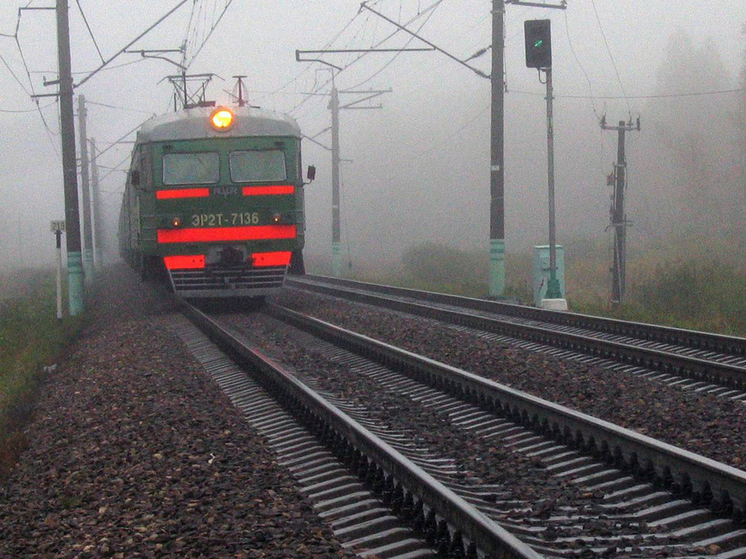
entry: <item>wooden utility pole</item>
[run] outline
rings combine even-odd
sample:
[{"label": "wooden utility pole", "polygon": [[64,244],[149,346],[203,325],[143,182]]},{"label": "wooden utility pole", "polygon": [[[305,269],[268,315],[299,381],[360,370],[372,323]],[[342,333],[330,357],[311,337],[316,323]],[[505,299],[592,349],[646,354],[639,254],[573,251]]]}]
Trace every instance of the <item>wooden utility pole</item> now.
[{"label": "wooden utility pole", "polygon": [[631,225],[626,216],[624,206],[624,194],[626,187],[626,170],[625,137],[626,131],[640,130],[640,118],[635,125],[620,120],[618,126],[612,126],[606,125],[605,116],[601,121],[601,128],[605,130],[616,130],[618,134],[618,153],[613,175],[609,177],[609,182],[614,188],[610,211],[611,227],[614,232],[613,259],[611,268],[612,276],[612,294],[611,299],[612,305],[617,306],[621,304],[624,297],[626,285],[626,228]]},{"label": "wooden utility pole", "polygon": [[80,315],[84,310],[84,273],[82,263],[77,176],[73,100],[73,80],[72,76],[69,34],[68,0],[57,0],[56,7],[58,49],[60,116],[64,187],[68,277],[69,311],[71,316]]}]

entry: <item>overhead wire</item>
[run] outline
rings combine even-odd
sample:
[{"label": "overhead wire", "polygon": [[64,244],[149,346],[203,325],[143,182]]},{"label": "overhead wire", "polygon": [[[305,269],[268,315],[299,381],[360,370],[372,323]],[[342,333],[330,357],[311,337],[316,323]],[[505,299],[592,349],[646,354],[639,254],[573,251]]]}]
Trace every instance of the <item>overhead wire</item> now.
[{"label": "overhead wire", "polygon": [[3,56],[0,53],[0,59],[18,84],[30,98],[32,94],[21,81]]},{"label": "overhead wire", "polygon": [[569,46],[572,54],[576,62],[580,68],[586,80],[588,87],[591,101],[592,109],[598,121],[601,118],[596,108],[595,101],[593,94],[593,87],[591,81],[574,48],[568,21],[567,12],[565,9],[564,14],[565,27]]},{"label": "overhead wire", "polygon": [[[369,82],[376,77],[392,64],[403,52],[398,52],[377,71],[364,80],[354,85],[349,89],[355,89]],[[428,22],[440,4],[440,0],[428,14],[424,21],[422,23],[417,29],[418,34]],[[415,37],[410,37],[404,45],[404,49],[415,40]]]},{"label": "overhead wire", "polygon": [[[405,27],[416,21],[424,14],[438,7],[444,0],[436,0],[435,2],[412,18],[404,24]],[[376,48],[380,46],[400,32],[401,30],[397,29],[376,43],[372,48]],[[363,53],[346,65],[336,75],[346,70],[358,62],[369,53]],[[288,112],[291,114],[307,102],[311,97],[306,97]],[[328,80],[320,86],[319,90],[332,82],[333,78]],[[358,87],[360,84],[353,87]]]},{"label": "overhead wire", "polygon": [[156,114],[150,111],[148,111],[119,106],[103,103],[92,101],[86,98],[86,104],[91,105],[99,106],[107,108],[125,111],[146,114],[153,116],[156,116]]},{"label": "overhead wire", "polygon": [[412,159],[417,159],[430,153],[436,149],[460,134],[483,116],[487,111],[491,109],[491,104],[489,103],[484,107],[478,113],[464,124],[457,130],[453,132],[441,140],[433,144],[426,150],[413,154]]},{"label": "overhead wire", "polygon": [[[224,16],[230,6],[233,2],[233,0],[227,0],[226,4],[220,14],[211,26],[210,30],[195,53],[186,65],[187,69],[191,65],[200,53],[210,38]],[[215,9],[213,12],[213,19],[214,17],[214,13],[217,8],[217,4],[215,4]]]},{"label": "overhead wire", "polygon": [[596,5],[595,0],[591,0],[591,2],[596,19],[598,23],[605,46],[611,60],[614,71],[623,94],[623,98],[626,100],[630,118],[632,112],[628,97],[620,76],[615,60],[608,43]]},{"label": "overhead wire", "polygon": [[81,14],[83,20],[91,38],[102,62],[105,62],[105,60],[93,33],[86,16],[80,3],[80,0],[76,0],[76,3]]},{"label": "overhead wire", "polygon": [[[34,107],[33,109],[18,110],[4,109],[0,109],[0,113],[17,114],[23,114],[28,113],[37,112],[38,108]],[[40,107],[42,110],[50,107],[56,104],[55,100],[47,105]]]},{"label": "overhead wire", "polygon": [[[605,96],[595,96],[568,94],[558,94],[552,95],[556,98],[573,99],[594,99],[599,100],[642,99],[662,99],[688,97],[708,96],[746,92],[746,87],[740,88],[695,92],[666,93],[662,94],[638,95],[631,95],[615,96],[611,95]],[[544,96],[544,93],[513,90],[512,93],[536,96]]]},{"label": "overhead wire", "polygon": [[[116,65],[107,66],[99,71],[103,72],[112,70],[152,60],[153,59],[146,57],[136,59],[128,62]],[[58,70],[31,70],[29,74],[55,74]],[[88,74],[92,72],[92,70],[82,70],[71,72],[71,75],[75,76],[78,75]]]}]

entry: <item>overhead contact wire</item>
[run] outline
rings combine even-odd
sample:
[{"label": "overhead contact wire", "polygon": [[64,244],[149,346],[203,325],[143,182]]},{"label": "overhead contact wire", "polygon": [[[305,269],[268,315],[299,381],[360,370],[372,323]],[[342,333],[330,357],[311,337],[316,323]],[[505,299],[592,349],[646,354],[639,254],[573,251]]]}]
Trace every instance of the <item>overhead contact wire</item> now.
[{"label": "overhead contact wire", "polygon": [[592,5],[596,19],[598,23],[601,34],[612,64],[615,73],[624,97],[627,103],[628,110],[631,118],[631,108],[627,94],[623,84],[614,58],[608,43],[600,18],[595,2],[595,0],[591,0]]}]

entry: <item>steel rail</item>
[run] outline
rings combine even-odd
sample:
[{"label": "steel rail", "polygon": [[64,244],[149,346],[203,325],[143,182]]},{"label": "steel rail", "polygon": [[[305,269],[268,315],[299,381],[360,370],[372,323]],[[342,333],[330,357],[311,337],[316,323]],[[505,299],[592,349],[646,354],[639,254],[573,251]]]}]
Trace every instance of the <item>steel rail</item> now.
[{"label": "steel rail", "polygon": [[457,368],[430,359],[285,308],[272,305],[268,310],[277,317],[360,355],[386,365],[421,381],[544,434],[564,444],[568,444],[616,466],[625,468],[638,477],[650,481],[692,500],[695,504],[708,503],[713,510],[730,514],[737,519],[746,519],[746,472],[588,415],[528,394]]},{"label": "steel rail", "polygon": [[[488,557],[501,558],[539,559],[543,557],[469,504],[379,438],[365,429],[340,410],[322,398],[269,357],[245,344],[237,333],[227,330],[210,317],[184,301],[179,302],[185,315],[215,343],[239,362],[247,364],[259,372],[264,382],[272,387],[274,393],[278,393],[295,415],[301,410],[316,423],[321,422],[329,428],[323,429],[326,438],[344,439],[348,454],[358,452],[378,467],[386,476],[387,482],[393,477],[399,484],[398,490],[408,493],[414,500],[424,504],[452,527],[454,531],[473,544]],[[335,435],[330,437],[329,430]]]},{"label": "steel rail", "polygon": [[289,284],[301,286],[312,282],[325,283],[421,300],[487,312],[491,312],[543,322],[592,330],[598,332],[632,337],[648,341],[679,345],[694,349],[714,351],[729,355],[746,356],[746,338],[615,319],[569,312],[561,312],[535,308],[523,305],[405,288],[316,275],[289,278]]},{"label": "steel rail", "polygon": [[425,302],[421,303],[397,299],[342,287],[333,287],[291,279],[287,283],[292,286],[301,285],[303,289],[327,294],[343,296],[357,301],[482,330],[574,351],[605,359],[612,359],[625,364],[643,367],[669,374],[673,374],[728,387],[746,390],[746,368],[666,351],[545,328],[540,326],[510,322],[491,317],[470,313],[465,310],[453,310],[430,306]]}]

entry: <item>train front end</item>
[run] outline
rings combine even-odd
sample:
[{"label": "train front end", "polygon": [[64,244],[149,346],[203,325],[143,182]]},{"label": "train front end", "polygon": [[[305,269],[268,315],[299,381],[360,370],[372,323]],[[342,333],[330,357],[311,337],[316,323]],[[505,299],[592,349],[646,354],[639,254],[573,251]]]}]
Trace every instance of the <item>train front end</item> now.
[{"label": "train front end", "polygon": [[253,108],[229,109],[195,108],[162,118],[144,126],[138,136],[137,182],[140,193],[139,220],[143,270],[166,275],[175,292],[186,298],[261,297],[280,289],[289,269],[303,272],[302,256],[304,221],[299,127],[291,118]]}]

